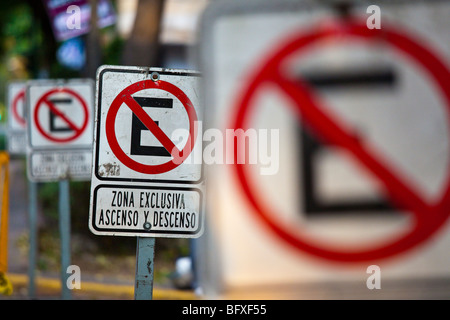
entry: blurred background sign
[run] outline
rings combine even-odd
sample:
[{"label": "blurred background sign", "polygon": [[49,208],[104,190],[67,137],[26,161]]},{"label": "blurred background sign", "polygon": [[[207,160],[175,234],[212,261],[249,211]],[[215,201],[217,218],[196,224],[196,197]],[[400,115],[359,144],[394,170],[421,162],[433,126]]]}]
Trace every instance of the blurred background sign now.
[{"label": "blurred background sign", "polygon": [[8,152],[12,155],[25,155],[26,151],[26,122],[25,115],[26,111],[25,104],[25,97],[26,81],[15,81],[8,84],[7,102],[8,106]]},{"label": "blurred background sign", "polygon": [[77,70],[81,70],[85,64],[86,60],[85,45],[83,41],[79,38],[72,38],[62,43],[57,52],[57,58],[59,63],[71,69]]},{"label": "blurred background sign", "polygon": [[31,181],[40,182],[56,181],[69,178],[81,180],[90,180],[92,161],[92,152],[94,116],[94,82],[90,79],[76,79],[64,80],[57,79],[53,80],[29,80],[26,93],[27,101],[28,148],[27,153],[28,176]]},{"label": "blurred background sign", "polygon": [[[325,4],[309,1],[215,1],[207,9],[202,19],[200,61],[205,78],[206,128],[257,130],[274,130],[279,133],[279,140],[266,139],[271,144],[270,164],[259,159],[258,164],[214,165],[208,167],[208,228],[202,244],[206,255],[199,258],[199,272],[206,294],[229,297],[328,298],[375,298],[449,297],[450,293],[450,237],[448,219],[450,204],[449,138],[450,121],[450,37],[447,32],[450,2],[436,1],[395,2],[331,1]],[[368,267],[374,264],[381,269],[382,290],[370,290],[366,285]],[[372,21],[377,18],[368,8],[372,5],[379,9],[379,29]],[[260,169],[266,168],[272,173],[263,175]]]},{"label": "blurred background sign", "polygon": [[[51,24],[55,37],[57,41],[62,41],[88,33],[90,29],[91,13],[91,8],[90,1],[86,0],[73,0],[69,1],[51,0],[41,0],[44,2]],[[116,19],[115,13],[112,4],[109,0],[97,0],[97,15],[98,27],[101,28],[106,27],[115,23]]]}]

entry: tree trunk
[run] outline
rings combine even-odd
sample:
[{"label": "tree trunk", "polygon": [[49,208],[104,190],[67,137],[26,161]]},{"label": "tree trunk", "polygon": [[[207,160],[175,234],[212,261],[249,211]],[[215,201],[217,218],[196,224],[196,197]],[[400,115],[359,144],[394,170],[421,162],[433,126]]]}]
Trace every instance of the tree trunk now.
[{"label": "tree trunk", "polygon": [[98,0],[91,0],[89,1],[91,8],[90,31],[85,37],[86,49],[86,63],[85,67],[83,71],[83,75],[90,78],[95,79],[96,75],[96,69],[101,65],[102,61],[101,53],[100,36],[98,25],[98,14],[97,10],[98,4]]},{"label": "tree trunk", "polygon": [[159,42],[160,26],[162,13],[164,5],[164,0],[139,0],[136,16],[134,24],[133,30],[125,45],[122,57],[122,63],[125,65],[145,66],[152,67],[157,66],[158,60]]}]

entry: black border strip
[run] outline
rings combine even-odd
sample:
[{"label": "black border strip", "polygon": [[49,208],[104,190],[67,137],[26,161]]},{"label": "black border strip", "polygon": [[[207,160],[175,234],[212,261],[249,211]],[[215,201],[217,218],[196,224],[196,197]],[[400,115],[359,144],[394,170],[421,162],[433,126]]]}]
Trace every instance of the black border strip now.
[{"label": "black border strip", "polygon": [[[201,167],[200,178],[195,181],[164,180],[158,179],[150,179],[128,178],[108,178],[102,177],[98,174],[99,162],[99,152],[100,130],[102,124],[101,119],[101,103],[103,79],[103,75],[108,72],[123,73],[143,74],[144,68],[138,69],[127,70],[110,67],[101,70],[98,74],[98,81],[97,114],[97,123],[95,129],[96,130],[95,134],[96,138],[95,143],[95,155],[93,171],[97,179],[101,181],[112,181],[135,182],[149,182],[162,183],[185,184],[199,184],[204,178],[203,164]],[[194,76],[201,77],[201,74],[197,72],[187,72],[167,71],[172,69],[152,70],[154,68],[149,68],[149,73],[155,71],[162,75],[179,76]]]},{"label": "black border strip", "polygon": [[[169,187],[149,186],[115,185],[103,185],[105,184],[96,186],[93,192],[92,213],[90,222],[92,229],[100,233],[116,233],[117,236],[125,236],[125,234],[121,235],[120,233],[127,233],[153,235],[151,234],[190,235],[195,235],[200,233],[202,229],[203,221],[203,209],[202,205],[203,201],[203,195],[201,190],[197,188],[185,188]],[[97,191],[101,188],[118,188],[123,189],[162,190],[189,191],[198,192],[200,199],[199,214],[199,218],[198,229],[194,231],[186,232],[188,231],[170,231],[154,230],[156,231],[137,230],[108,228],[108,229],[103,228],[99,228],[95,225],[97,209]]]}]

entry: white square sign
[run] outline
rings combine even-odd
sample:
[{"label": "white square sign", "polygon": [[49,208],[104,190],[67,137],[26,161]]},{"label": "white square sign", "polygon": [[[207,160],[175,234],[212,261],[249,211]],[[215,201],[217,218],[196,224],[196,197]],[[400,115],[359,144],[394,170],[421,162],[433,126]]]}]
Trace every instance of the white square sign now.
[{"label": "white square sign", "polygon": [[93,138],[93,113],[94,85],[91,79],[75,79],[73,80],[40,80],[30,81],[26,92],[28,112],[27,116],[28,122],[28,147],[27,158],[30,181],[51,181],[63,178],[86,179],[90,178],[92,144]]},{"label": "white square sign", "polygon": [[196,71],[138,67],[102,66],[97,72],[97,90],[96,121],[91,191],[90,227],[93,233],[103,235],[145,236],[160,237],[197,237],[201,234],[203,221],[202,197],[202,156],[200,103],[198,93],[200,74]]},{"label": "white square sign", "polygon": [[26,82],[12,82],[8,84],[7,94],[8,114],[8,152],[13,155],[26,155],[26,115],[25,100]]}]

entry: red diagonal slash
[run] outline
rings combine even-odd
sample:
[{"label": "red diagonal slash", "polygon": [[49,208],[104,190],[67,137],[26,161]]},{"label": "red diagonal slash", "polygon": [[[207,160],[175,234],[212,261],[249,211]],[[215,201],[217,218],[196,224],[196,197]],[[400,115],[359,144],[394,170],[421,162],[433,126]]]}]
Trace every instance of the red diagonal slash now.
[{"label": "red diagonal slash", "polygon": [[[341,120],[324,107],[323,103],[308,85],[302,82],[295,82],[284,75],[284,65],[294,53],[298,53],[321,40],[349,38],[366,41],[383,41],[396,49],[428,73],[444,100],[447,115],[450,115],[450,71],[435,53],[413,40],[403,31],[395,31],[385,20],[382,30],[369,30],[363,21],[346,20],[348,21],[334,21],[316,29],[296,34],[265,60],[259,70],[251,77],[249,83],[237,105],[237,113],[232,126],[235,130],[240,128],[245,130],[249,125],[250,115],[254,109],[256,93],[262,85],[270,84],[275,86],[293,101],[292,107],[299,118],[313,129],[315,133],[327,142],[344,148],[380,180],[394,204],[409,211],[414,217],[410,229],[394,238],[371,247],[360,249],[341,248],[312,240],[299,230],[282,224],[277,219],[277,214],[265,203],[266,199],[257,192],[257,183],[252,180],[246,165],[234,165],[241,187],[255,214],[263,221],[274,234],[296,248],[322,258],[342,262],[357,262],[377,260],[395,255],[410,249],[430,238],[448,219],[450,211],[450,176],[447,177],[446,184],[437,201],[430,203],[425,202],[418,192],[390,168],[384,159],[362,144],[350,131]],[[450,116],[446,119],[450,122]]]},{"label": "red diagonal slash", "polygon": [[124,102],[139,119],[153,134],[161,143],[164,148],[175,158],[178,158],[180,154],[180,151],[174,144],[171,140],[161,129],[155,122],[144,110],[130,95],[125,97]]}]

